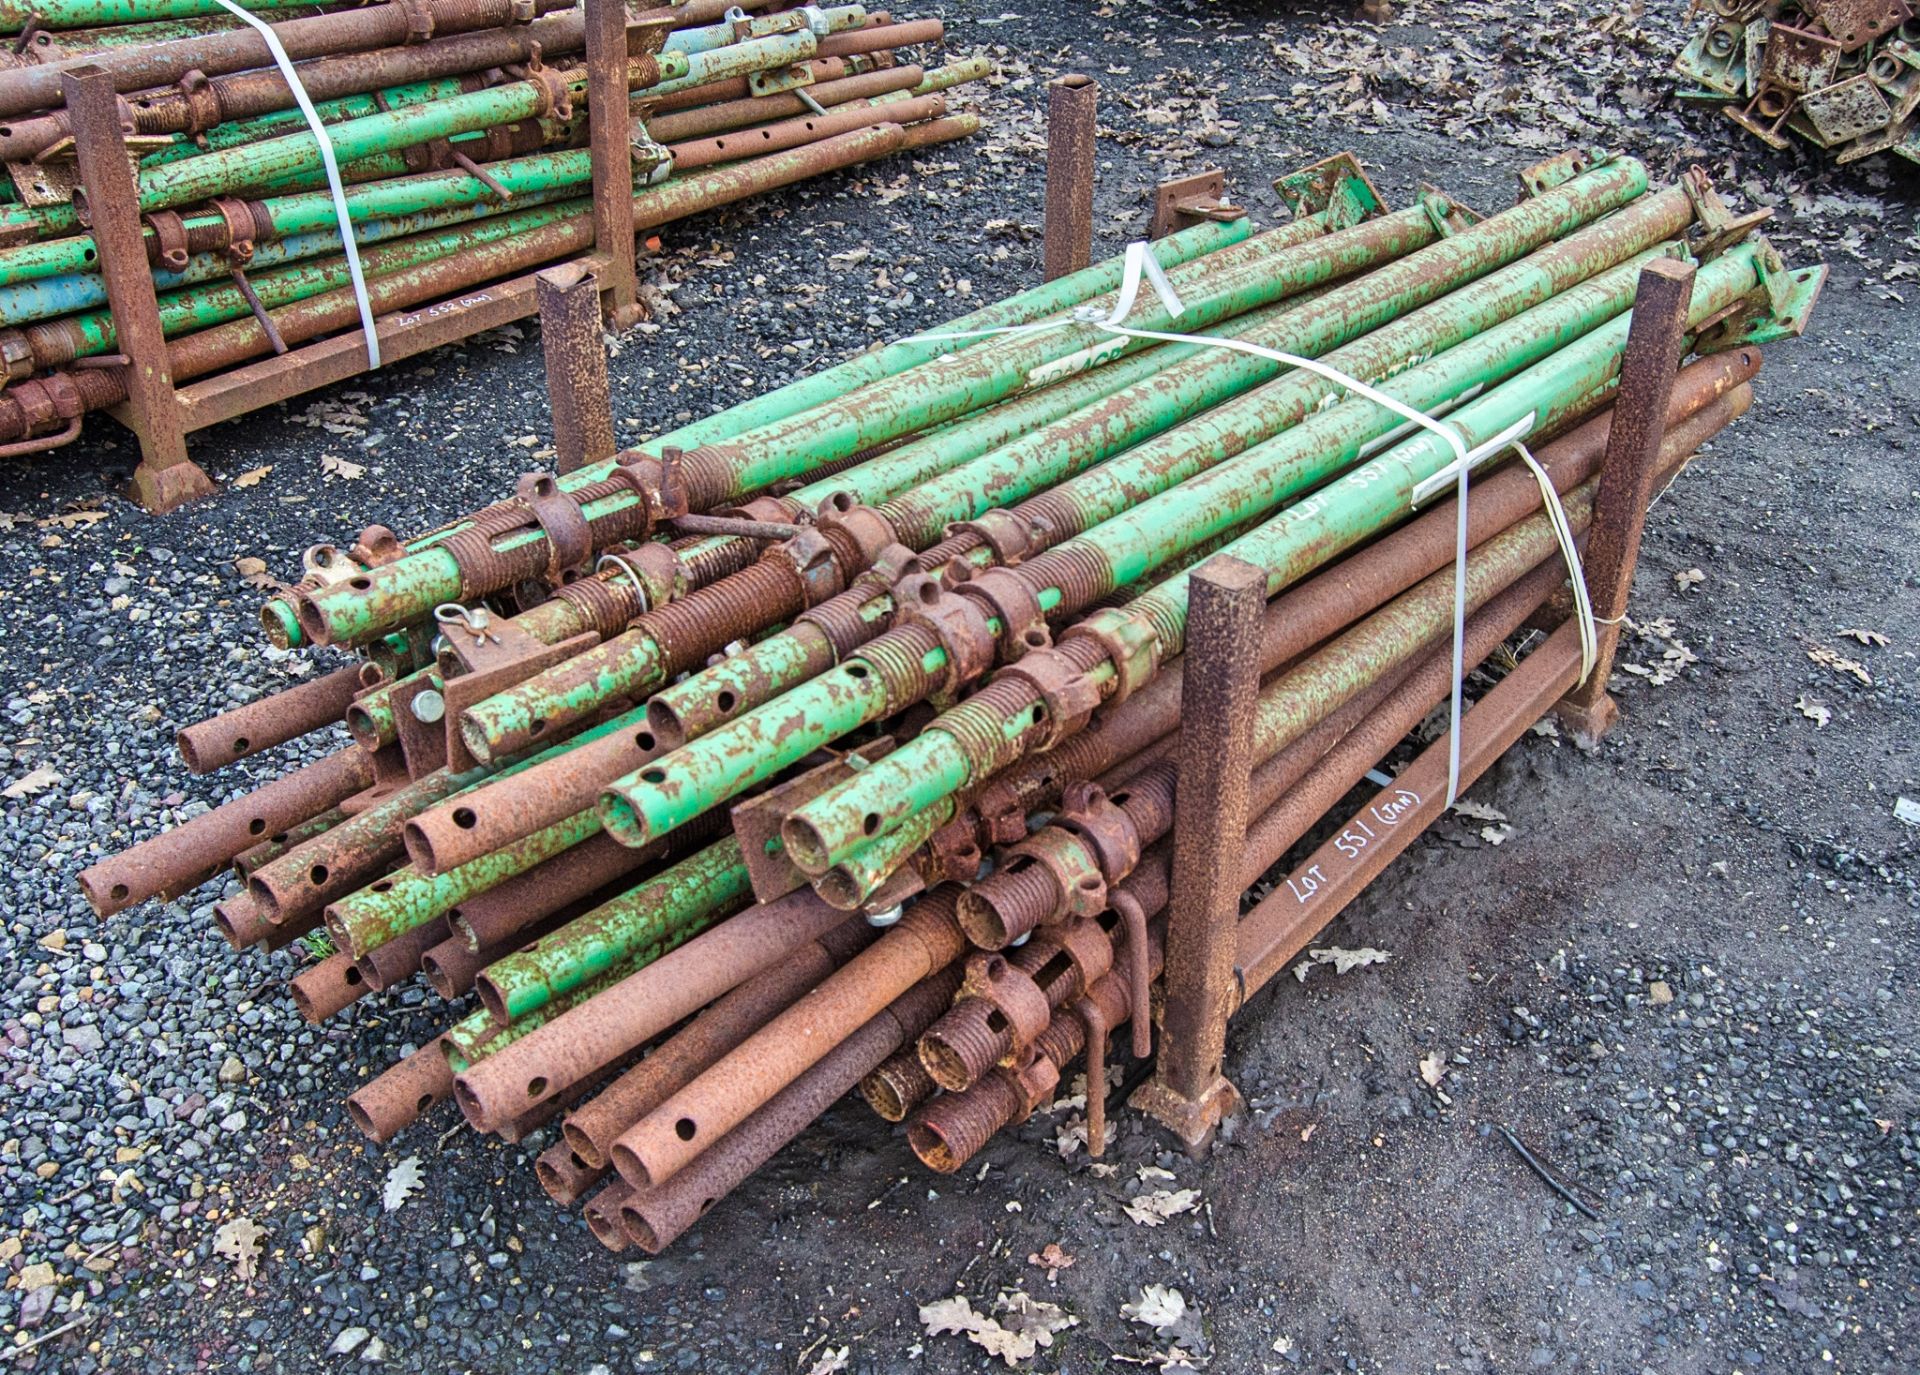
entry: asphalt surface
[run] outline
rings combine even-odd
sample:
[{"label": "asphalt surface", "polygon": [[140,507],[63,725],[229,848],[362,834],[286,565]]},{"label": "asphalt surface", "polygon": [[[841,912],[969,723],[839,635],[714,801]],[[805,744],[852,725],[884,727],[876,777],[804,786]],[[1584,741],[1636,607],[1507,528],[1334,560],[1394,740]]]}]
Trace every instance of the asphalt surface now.
[{"label": "asphalt surface", "polygon": [[[223,492],[167,519],[145,518],[114,494],[135,456],[110,421],[53,459],[0,469],[0,784],[57,776],[0,802],[0,854],[8,865],[0,1060],[0,1332],[18,1369],[276,1371],[353,1365],[478,1372],[978,1370],[990,1357],[955,1335],[928,1335],[917,1310],[960,1293],[981,1310],[1018,1291],[1076,1318],[1022,1369],[1093,1372],[1180,1350],[1220,1371],[1905,1372],[1920,1334],[1920,1126],[1916,1126],[1916,832],[1899,799],[1920,800],[1915,754],[1920,402],[1916,169],[1871,166],[1840,175],[1758,147],[1718,117],[1675,108],[1663,66],[1683,33],[1677,10],[1413,5],[1380,30],[1333,6],[1134,4],[942,5],[951,51],[993,55],[1002,77],[970,98],[991,124],[975,142],[863,170],[670,228],[647,270],[656,323],[619,340],[612,364],[623,438],[651,433],[1037,279],[1045,80],[1078,69],[1102,81],[1098,251],[1144,233],[1147,190],[1162,177],[1217,165],[1257,220],[1279,218],[1274,175],[1352,147],[1395,205],[1429,181],[1486,210],[1509,203],[1517,169],[1572,142],[1627,149],[1664,177],[1697,161],[1735,198],[1776,206],[1782,250],[1834,268],[1809,338],[1769,349],[1755,407],[1656,505],[1616,687],[1623,720],[1596,755],[1530,735],[1469,795],[1506,818],[1450,816],[1324,934],[1327,945],[1386,951],[1385,962],[1277,981],[1233,1026],[1227,1069],[1251,1105],[1209,1160],[1190,1163],[1129,1112],[1103,1167],[1057,1148],[1064,1112],[1004,1134],[960,1177],[934,1178],[858,1104],[840,1105],[658,1260],[610,1256],[537,1189],[526,1148],[479,1140],[445,1110],[384,1149],[366,1145],[342,1114],[343,1096],[442,1025],[435,999],[414,989],[307,1029],[280,987],[304,956],[231,953],[206,920],[220,886],[100,922],[71,883],[86,863],[284,771],[299,746],[204,779],[178,766],[171,730],[311,666],[266,651],[236,558],[291,571],[303,547],[378,523],[420,529],[493,498],[542,457],[548,424],[535,328],[510,329],[215,429],[195,449]],[[1160,1331],[1121,1314],[1151,1284],[1180,1290],[1188,1316]],[[1194,1189],[1195,1207],[1151,1228],[1122,1211],[1137,1195]],[[1509,1129],[1594,1216],[1578,1213],[1522,1162],[1500,1133]],[[412,1157],[424,1184],[388,1211],[385,1184]],[[1028,1262],[1053,1243],[1072,1264]]]}]

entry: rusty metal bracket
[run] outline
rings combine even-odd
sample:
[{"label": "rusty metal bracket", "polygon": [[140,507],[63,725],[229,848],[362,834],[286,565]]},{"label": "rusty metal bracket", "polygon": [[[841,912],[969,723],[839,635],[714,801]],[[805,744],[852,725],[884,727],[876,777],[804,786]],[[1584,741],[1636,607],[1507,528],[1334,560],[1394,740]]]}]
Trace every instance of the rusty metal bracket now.
[{"label": "rusty metal bracket", "polygon": [[1011,1066],[1024,1060],[1029,1049],[1051,1020],[1052,1010],[1044,993],[1031,977],[998,952],[976,952],[966,962],[963,980],[955,998],[956,1004],[971,999],[983,1000],[999,1011],[1005,1019],[1012,1049],[1001,1063]]},{"label": "rusty metal bracket", "polygon": [[541,470],[522,475],[516,484],[515,494],[548,539],[549,555],[545,576],[550,585],[559,586],[567,574],[583,567],[592,554],[591,528],[579,504],[560,489],[553,474]]},{"label": "rusty metal bracket", "polygon": [[1101,702],[1099,687],[1091,677],[1062,656],[1055,654],[1032,654],[1003,668],[1000,674],[1026,682],[1041,699],[1046,711],[1045,722],[1033,744],[1033,752],[1043,752],[1054,747],[1060,740],[1081,729]]},{"label": "rusty metal bracket", "polygon": [[979,602],[958,595],[933,574],[913,573],[902,579],[895,587],[895,626],[920,624],[932,631],[945,651],[947,661],[938,688],[928,699],[937,706],[955,701],[961,689],[990,670],[998,647],[986,614]]},{"label": "rusty metal bracket", "polygon": [[1709,261],[1745,238],[1756,228],[1771,218],[1773,211],[1769,208],[1736,214],[1718,194],[1704,168],[1695,166],[1682,175],[1681,183],[1694,210],[1697,226],[1691,250],[1700,262]]},{"label": "rusty metal bracket", "polygon": [[1177,231],[1208,221],[1229,222],[1245,218],[1245,209],[1227,202],[1225,173],[1218,169],[1211,169],[1197,174],[1165,181],[1156,187],[1149,233],[1149,239],[1157,240]]},{"label": "rusty metal bracket", "polygon": [[974,575],[955,589],[957,595],[974,599],[1000,625],[996,657],[1003,663],[1015,662],[1032,651],[1051,647],[1052,641],[1038,597],[1026,580],[1004,568],[991,568]]},{"label": "rusty metal bracket", "polygon": [[1115,669],[1114,689],[1105,701],[1116,706],[1152,678],[1157,671],[1163,649],[1157,632],[1144,619],[1130,615],[1123,608],[1110,608],[1102,610],[1073,626],[1063,634],[1063,640],[1080,636],[1093,639],[1104,648]]}]

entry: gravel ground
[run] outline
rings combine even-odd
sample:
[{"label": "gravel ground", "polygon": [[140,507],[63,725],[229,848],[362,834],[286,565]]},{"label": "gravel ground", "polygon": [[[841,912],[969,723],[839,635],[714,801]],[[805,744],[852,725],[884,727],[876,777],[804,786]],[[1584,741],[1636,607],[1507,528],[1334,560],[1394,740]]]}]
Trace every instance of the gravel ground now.
[{"label": "gravel ground", "polygon": [[[1257,218],[1275,219],[1272,175],[1351,146],[1397,204],[1426,179],[1488,209],[1507,202],[1515,169],[1572,141],[1627,147],[1664,174],[1699,160],[1742,197],[1778,206],[1788,255],[1834,265],[1812,338],[1771,350],[1758,405],[1652,515],[1617,687],[1624,719],[1596,756],[1532,735],[1471,794],[1507,819],[1451,818],[1413,848],[1326,936],[1390,959],[1279,983],[1234,1024],[1228,1069],[1252,1105],[1208,1162],[1188,1162],[1128,1113],[1104,1167],[1054,1149],[1063,1117],[1037,1118],[983,1152],[984,1169],[935,1180],[860,1107],[841,1105],[660,1260],[612,1258],[534,1185],[529,1150],[480,1141],[443,1112],[383,1150],[366,1146],[339,1109],[344,1095],[440,1025],[429,996],[411,990],[310,1030],[280,989],[302,956],[230,953],[207,920],[218,886],[99,922],[71,883],[85,863],[281,773],[297,749],[196,780],[172,756],[173,727],[315,670],[263,647],[236,558],[292,569],[303,546],[378,522],[418,529],[489,499],[541,457],[547,418],[534,329],[512,329],[211,432],[196,453],[227,485],[214,500],[156,521],[112,495],[134,454],[109,421],[56,459],[7,470],[0,548],[0,853],[14,874],[3,928],[0,1332],[18,1369],[283,1371],[354,1364],[484,1372],[977,1370],[988,1358],[956,1336],[924,1334],[918,1305],[1022,1291],[1077,1318],[1027,1368],[1089,1372],[1182,1351],[1223,1371],[1909,1371],[1920,1328],[1920,1116],[1916,1112],[1916,832],[1894,810],[1920,793],[1914,750],[1920,338],[1906,304],[1920,256],[1911,168],[1834,173],[1757,148],[1717,117],[1674,108],[1663,68],[1684,27],[1676,7],[1407,5],[1389,29],[1353,25],[1338,6],[951,3],[951,46],[1000,58],[989,137],[673,227],[648,271],[659,322],[619,341],[616,410],[633,439],[1035,279],[1045,79],[1083,69],[1104,82],[1097,236],[1105,252],[1144,230],[1143,192],[1162,176],[1219,164]],[[1121,1314],[1149,1284],[1179,1289],[1188,1315],[1160,1333]],[[1501,1140],[1507,1127],[1593,1206],[1587,1218],[1551,1194]],[[1148,1229],[1121,1207],[1153,1189],[1198,1190],[1197,1207]],[[259,1229],[255,1265],[213,1250],[223,1224]],[[382,1184],[410,1156],[426,1187],[387,1212]],[[1072,1264],[1028,1263],[1051,1242]]]}]

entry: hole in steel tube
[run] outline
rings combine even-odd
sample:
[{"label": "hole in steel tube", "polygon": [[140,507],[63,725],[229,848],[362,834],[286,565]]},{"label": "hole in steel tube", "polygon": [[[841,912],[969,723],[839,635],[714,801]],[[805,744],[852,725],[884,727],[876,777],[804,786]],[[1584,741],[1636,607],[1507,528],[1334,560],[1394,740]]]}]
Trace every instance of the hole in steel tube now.
[{"label": "hole in steel tube", "polygon": [[920,584],[916,594],[923,604],[932,605],[938,601],[941,591],[938,583],[930,579]]},{"label": "hole in steel tube", "polygon": [[648,769],[640,775],[642,781],[657,785],[666,782],[666,775],[663,769]]},{"label": "hole in steel tube", "polygon": [[325,883],[330,872],[325,865],[315,865],[309,870],[308,879],[313,885],[318,886]]},{"label": "hole in steel tube", "polygon": [[710,1197],[703,1200],[699,1207],[699,1212],[702,1216],[713,1207],[718,1200],[715,1198]]},{"label": "hole in steel tube", "polygon": [[715,701],[716,709],[723,713],[728,713],[732,711],[737,701],[736,695],[728,690],[724,690],[716,695]]},{"label": "hole in steel tube", "polygon": [[371,887],[372,891],[382,893],[390,891],[393,886],[390,880],[383,879],[374,883]]},{"label": "hole in steel tube", "polygon": [[1042,647],[1047,643],[1047,633],[1039,628],[1030,628],[1023,636],[1025,643],[1035,648]]},{"label": "hole in steel tube", "polygon": [[1079,881],[1079,886],[1084,890],[1090,892],[1096,891],[1101,885],[1101,881],[1097,876],[1085,875]]},{"label": "hole in steel tube", "polygon": [[455,809],[451,815],[454,824],[461,829],[470,830],[474,828],[477,823],[477,816],[470,807],[460,807]]},{"label": "hole in steel tube", "polygon": [[867,670],[863,664],[854,663],[847,666],[846,671],[848,676],[856,680],[864,680],[868,675]]},{"label": "hole in steel tube", "polygon": [[542,733],[546,730],[548,724],[545,718],[535,718],[532,722],[530,728],[530,734],[534,735],[538,735]]},{"label": "hole in steel tube", "polygon": [[270,843],[279,844],[284,843],[288,837],[288,832],[281,832],[269,837]]},{"label": "hole in steel tube", "polygon": [[635,744],[638,749],[650,751],[656,747],[656,738],[650,730],[642,730],[635,735]]},{"label": "hole in steel tube", "polygon": [[548,1087],[548,1080],[543,1076],[536,1076],[528,1082],[527,1091],[529,1098],[538,1098],[544,1095]]},{"label": "hole in steel tube", "polygon": [[683,1141],[692,1141],[696,1135],[698,1129],[696,1123],[690,1118],[683,1117],[675,1123],[675,1134]]},{"label": "hole in steel tube", "polygon": [[990,979],[997,979],[1003,976],[1008,968],[1004,957],[996,955],[984,963],[986,971]]},{"label": "hole in steel tube", "polygon": [[357,966],[349,965],[345,971],[343,980],[350,986],[356,986],[363,981],[363,976],[361,971]]},{"label": "hole in steel tube", "polygon": [[250,747],[250,738],[242,736],[235,739],[232,743],[232,749],[236,755],[246,752]]},{"label": "hole in steel tube", "polygon": [[350,580],[348,585],[355,590],[360,591],[370,590],[372,585],[371,580],[364,577],[357,577]]},{"label": "hole in steel tube", "polygon": [[264,818],[253,818],[248,825],[248,834],[256,836],[261,835],[266,830],[266,824]]},{"label": "hole in steel tube", "polygon": [[1010,874],[1019,873],[1032,866],[1036,861],[1032,855],[1021,854],[1014,857],[1003,867],[1003,872]]},{"label": "hole in steel tube", "polygon": [[1124,805],[1130,796],[1130,792],[1125,789],[1112,795],[1108,800],[1116,806]]},{"label": "hole in steel tube", "polygon": [[113,884],[110,893],[110,897],[116,901],[125,899],[128,895],[130,890],[126,884]]},{"label": "hole in steel tube", "polygon": [[862,829],[867,836],[872,836],[877,833],[881,819],[877,813],[869,813],[863,818]]},{"label": "hole in steel tube", "polygon": [[425,1112],[433,1106],[434,1100],[433,1095],[429,1094],[422,1094],[417,1101],[417,1111],[421,1112]]},{"label": "hole in steel tube", "polygon": [[998,1008],[994,1008],[989,1011],[986,1021],[989,1030],[997,1034],[1006,1030],[1008,1026],[1008,1019]]}]

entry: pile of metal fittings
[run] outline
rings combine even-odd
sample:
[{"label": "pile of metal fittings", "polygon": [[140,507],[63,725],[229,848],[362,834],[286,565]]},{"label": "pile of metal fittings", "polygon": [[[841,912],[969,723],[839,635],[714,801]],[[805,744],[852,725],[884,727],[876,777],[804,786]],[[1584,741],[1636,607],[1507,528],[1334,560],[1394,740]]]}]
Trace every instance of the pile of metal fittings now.
[{"label": "pile of metal fittings", "polygon": [[1777,150],[1787,149],[1789,131],[1828,151],[1843,165],[1887,151],[1920,163],[1920,131],[1913,116],[1920,105],[1920,18],[1908,0],[1704,0],[1709,20],[1676,60],[1676,69],[1700,87],[1680,94],[1683,99],[1724,108],[1726,116]]},{"label": "pile of metal fittings", "polygon": [[[94,866],[79,881],[101,913],[190,888],[228,864],[244,883],[215,909],[230,942],[273,948],[322,929],[335,949],[291,984],[312,1020],[421,974],[448,1002],[443,1034],[351,1095],[351,1116],[381,1142],[450,1096],[475,1127],[514,1140],[557,1120],[539,1175],[611,1245],[659,1250],[856,1085],[934,1170],[957,1170],[995,1131],[1024,1118],[1117,1027],[1143,1055],[1161,962],[1189,571],[1222,553],[1264,572],[1267,605],[1242,887],[1253,883],[1450,691],[1456,521],[1452,506],[1415,503],[1455,450],[1403,413],[1439,414],[1466,445],[1523,430],[1577,537],[1590,520],[1637,283],[1650,264],[1697,262],[1674,401],[1652,428],[1667,475],[1749,406],[1762,343],[1800,331],[1825,269],[1792,270],[1696,173],[1662,189],[1633,158],[1579,151],[1529,170],[1516,206],[1482,219],[1437,190],[1390,211],[1348,155],[1280,179],[1295,217],[1277,229],[1207,221],[685,426],[636,451],[562,477],[529,474],[511,498],[406,541],[382,527],[308,555],[305,575],[262,609],[273,642],[356,649],[359,661],[179,733],[188,766],[205,771],[344,719],[351,744]],[[1536,477],[1500,450],[1473,483],[1465,567],[1465,663],[1487,660],[1569,581]],[[1143,248],[1164,270],[1164,285],[1119,291]],[[1257,942],[1241,961],[1252,991],[1279,967]]]},{"label": "pile of metal fittings", "polygon": [[[360,302],[322,149],[263,36],[207,0],[54,0],[14,14],[13,31],[38,60],[0,69],[0,287],[0,441],[23,453],[72,441],[84,416],[127,400],[129,381],[109,299],[113,266],[94,234],[110,198],[136,222],[158,303],[162,357],[135,360],[182,385],[285,354],[291,347],[443,299],[595,248],[584,9],[573,0],[403,0],[351,9],[275,8],[273,30],[330,141],[367,293]],[[947,114],[947,89],[987,74],[980,59],[931,70],[896,59],[895,51],[938,42],[940,21],[899,22],[857,4],[775,9],[771,0],[688,0],[629,20],[624,78],[610,62],[611,89],[630,91],[618,143],[631,143],[637,232],[805,178],[974,133],[976,117]],[[103,69],[119,95],[121,135],[136,160],[130,191],[77,178],[75,113],[64,106],[65,81],[84,68]],[[438,343],[487,326],[443,321]],[[134,12],[150,21],[95,28]],[[263,401],[225,400],[227,415]]]}]

